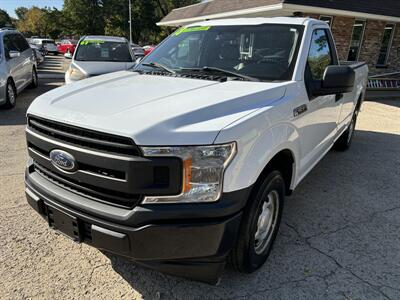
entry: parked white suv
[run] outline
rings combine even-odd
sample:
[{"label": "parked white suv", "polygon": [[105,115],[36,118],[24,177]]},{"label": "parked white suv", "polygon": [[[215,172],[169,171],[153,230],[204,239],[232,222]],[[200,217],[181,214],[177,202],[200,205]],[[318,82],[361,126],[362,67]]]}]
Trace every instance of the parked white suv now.
[{"label": "parked white suv", "polygon": [[324,22],[306,18],[253,18],[207,21],[181,28],[164,41],[132,71],[123,71],[87,79],[83,82],[55,89],[35,100],[28,111],[27,141],[30,158],[26,172],[26,190],[28,202],[55,228],[75,240],[121,255],[146,266],[177,275],[212,283],[216,283],[228,259],[239,272],[252,272],[263,265],[269,254],[278,231],[285,196],[290,194],[307,174],[332,147],[343,150],[350,146],[358,113],[364,96],[368,69],[364,63],[339,64],[334,42],[328,25]]},{"label": "parked white suv", "polygon": [[38,81],[36,67],[36,59],[33,51],[22,34],[15,30],[5,29],[4,30],[0,29],[0,105],[10,109],[16,105],[17,94],[21,92],[26,86],[37,87],[38,85]]},{"label": "parked white suv", "polygon": [[65,75],[65,81],[67,84],[87,78],[104,74],[123,70],[127,70],[134,67],[136,58],[127,40],[123,37],[107,36],[85,36],[79,41],[74,53],[70,66]]}]

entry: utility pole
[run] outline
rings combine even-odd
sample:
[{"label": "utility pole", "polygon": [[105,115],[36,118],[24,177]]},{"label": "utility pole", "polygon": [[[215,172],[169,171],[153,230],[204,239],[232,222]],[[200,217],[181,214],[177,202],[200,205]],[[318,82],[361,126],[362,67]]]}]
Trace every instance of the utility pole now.
[{"label": "utility pole", "polygon": [[131,16],[132,18],[131,13],[132,7],[131,0],[129,0],[129,39],[131,44],[132,42],[132,20]]}]

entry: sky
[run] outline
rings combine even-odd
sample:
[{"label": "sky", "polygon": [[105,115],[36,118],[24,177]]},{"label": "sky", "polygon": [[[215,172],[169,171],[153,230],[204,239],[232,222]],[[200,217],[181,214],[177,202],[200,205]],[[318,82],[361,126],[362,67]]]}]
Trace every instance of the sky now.
[{"label": "sky", "polygon": [[62,0],[0,0],[0,9],[6,10],[8,14],[12,17],[16,17],[14,10],[18,7],[23,6],[28,8],[33,6],[42,7],[48,6],[49,7],[55,7],[59,9],[61,9],[64,1]]}]

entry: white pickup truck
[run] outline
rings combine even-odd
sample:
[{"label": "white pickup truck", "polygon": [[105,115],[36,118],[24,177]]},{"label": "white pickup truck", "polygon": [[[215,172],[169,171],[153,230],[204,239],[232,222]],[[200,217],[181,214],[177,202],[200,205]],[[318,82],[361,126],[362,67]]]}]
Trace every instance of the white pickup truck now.
[{"label": "white pickup truck", "polygon": [[364,63],[339,63],[334,41],[327,23],[309,18],[253,18],[207,21],[180,28],[163,42],[132,70],[113,73],[84,80],[53,90],[37,98],[28,109],[27,142],[29,157],[25,178],[27,201],[52,227],[75,240],[125,257],[140,264],[165,272],[211,283],[217,282],[227,261],[237,270],[249,273],[262,266],[269,254],[279,227],[285,196],[290,194],[307,174],[332,147],[343,151],[350,146],[358,113],[365,93],[368,69]]}]

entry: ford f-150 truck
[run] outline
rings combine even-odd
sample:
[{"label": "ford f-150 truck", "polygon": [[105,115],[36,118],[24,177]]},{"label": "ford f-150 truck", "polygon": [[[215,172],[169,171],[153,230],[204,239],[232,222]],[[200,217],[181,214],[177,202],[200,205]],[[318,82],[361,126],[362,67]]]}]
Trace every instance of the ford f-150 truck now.
[{"label": "ford f-150 truck", "polygon": [[203,21],[177,30],[131,70],[117,72],[87,79],[55,89],[37,98],[28,109],[26,134],[29,157],[25,176],[27,201],[52,227],[78,242],[83,242],[156,270],[216,284],[227,261],[238,271],[249,273],[261,267],[268,257],[279,227],[285,196],[290,195],[305,176],[332,147],[343,151],[350,146],[358,114],[364,97],[368,69],[364,63],[340,63],[329,26],[324,22],[308,18],[284,18],[278,17]]}]

